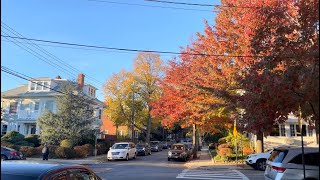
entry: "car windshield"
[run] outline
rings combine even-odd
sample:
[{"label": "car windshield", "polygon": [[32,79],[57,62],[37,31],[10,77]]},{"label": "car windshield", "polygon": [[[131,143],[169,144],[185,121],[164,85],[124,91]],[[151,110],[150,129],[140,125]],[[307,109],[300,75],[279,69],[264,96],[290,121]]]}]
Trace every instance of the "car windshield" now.
[{"label": "car windshield", "polygon": [[156,142],[150,142],[151,145],[158,145],[160,143]]},{"label": "car windshield", "polygon": [[184,150],[185,149],[183,145],[174,145],[173,144],[172,149],[177,150]]},{"label": "car windshield", "polygon": [[114,144],[112,147],[112,149],[124,149],[129,146],[128,145],[128,144]]},{"label": "car windshield", "polygon": [[142,144],[137,144],[136,146],[137,148],[141,148],[145,146]]}]

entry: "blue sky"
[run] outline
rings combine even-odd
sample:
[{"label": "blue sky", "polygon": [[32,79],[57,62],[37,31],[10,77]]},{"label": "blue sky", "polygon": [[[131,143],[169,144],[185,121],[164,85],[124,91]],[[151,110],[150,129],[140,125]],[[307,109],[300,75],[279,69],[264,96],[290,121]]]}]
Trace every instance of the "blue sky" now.
[{"label": "blue sky", "polygon": [[[179,52],[179,47],[188,45],[197,32],[203,32],[204,24],[204,20],[207,19],[211,25],[214,21],[215,13],[203,11],[189,11],[115,4],[105,3],[95,1],[81,0],[56,1],[52,0],[45,1],[33,0],[23,1],[13,0],[3,0],[1,3],[1,21],[5,23],[16,31],[26,37],[30,38],[86,44],[121,48],[154,50],[165,51],[175,51]],[[82,72],[99,81],[95,82],[91,79],[85,78],[85,81],[94,85],[101,90],[97,92],[98,99],[103,100],[102,84],[114,73],[118,72],[123,68],[128,70],[132,70],[132,62],[137,53],[131,53],[89,50],[70,48],[47,46],[40,46]],[[75,79],[78,77],[70,73],[66,73],[44,62],[12,43],[5,38],[1,37],[1,65],[22,73],[32,77],[49,77],[54,78],[59,74],[62,78]],[[1,92],[16,87],[20,84],[25,84],[26,81],[1,72]],[[158,6],[170,6],[170,5],[148,2],[141,0],[113,0],[113,2],[127,3]],[[219,0],[186,0],[181,2],[191,2],[213,4],[220,4]],[[174,7],[188,8],[210,10],[210,8],[174,5]],[[172,55],[162,55],[162,60],[168,60],[172,58]],[[9,32],[1,26],[1,30],[9,34]]]}]

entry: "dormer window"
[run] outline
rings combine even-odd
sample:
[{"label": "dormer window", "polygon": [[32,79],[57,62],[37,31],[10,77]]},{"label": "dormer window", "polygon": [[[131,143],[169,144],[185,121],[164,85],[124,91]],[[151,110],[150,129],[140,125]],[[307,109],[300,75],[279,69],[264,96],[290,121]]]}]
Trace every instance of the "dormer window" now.
[{"label": "dormer window", "polygon": [[48,81],[33,81],[35,82],[31,82],[30,87],[30,91],[48,91],[50,87],[50,85]]}]

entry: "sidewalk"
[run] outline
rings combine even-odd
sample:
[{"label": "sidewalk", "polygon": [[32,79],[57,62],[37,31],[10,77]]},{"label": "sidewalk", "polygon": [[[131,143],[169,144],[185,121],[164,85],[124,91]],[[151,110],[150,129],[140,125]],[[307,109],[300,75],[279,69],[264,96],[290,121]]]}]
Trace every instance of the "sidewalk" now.
[{"label": "sidewalk", "polygon": [[63,164],[79,164],[83,165],[96,164],[100,164],[106,157],[106,155],[99,155],[97,156],[91,156],[86,158],[80,159],[50,159],[47,161],[43,161],[42,158],[28,158],[25,160],[29,163],[41,163],[39,164],[46,163]]},{"label": "sidewalk", "polygon": [[186,163],[185,164],[186,167],[190,169],[204,169],[209,170],[218,168],[225,169],[248,169],[253,169],[248,166],[239,162],[238,165],[234,163],[221,163],[223,162],[218,163],[213,161],[209,151],[208,147],[203,147],[201,151],[198,151],[198,158],[196,159],[192,159]]}]

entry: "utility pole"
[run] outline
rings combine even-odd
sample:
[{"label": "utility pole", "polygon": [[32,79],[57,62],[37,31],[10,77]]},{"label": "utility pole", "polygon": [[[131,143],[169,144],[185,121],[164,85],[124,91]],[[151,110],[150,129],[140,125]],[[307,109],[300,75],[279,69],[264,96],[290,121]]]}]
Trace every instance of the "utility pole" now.
[{"label": "utility pole", "polygon": [[134,85],[133,83],[132,92],[132,107],[131,122],[131,126],[132,136],[131,134],[132,138],[132,142],[135,142],[134,131]]},{"label": "utility pole", "polygon": [[304,145],[303,136],[302,121],[302,114],[300,104],[299,107],[299,120],[298,118],[300,131],[301,139],[302,153],[302,157],[303,173],[303,177],[304,177],[303,179],[307,178],[306,177],[305,167],[304,154]]}]

